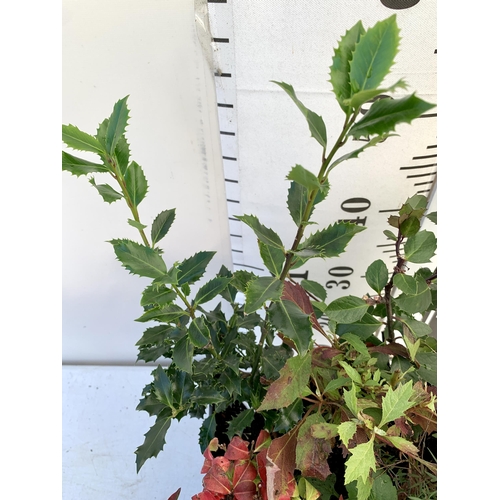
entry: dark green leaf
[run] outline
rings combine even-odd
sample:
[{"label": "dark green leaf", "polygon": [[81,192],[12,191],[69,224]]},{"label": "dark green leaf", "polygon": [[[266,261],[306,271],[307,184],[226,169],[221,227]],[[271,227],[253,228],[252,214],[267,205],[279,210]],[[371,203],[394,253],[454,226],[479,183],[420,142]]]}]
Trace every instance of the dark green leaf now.
[{"label": "dark green leaf", "polygon": [[215,254],[217,252],[212,252],[203,251],[197,253],[193,256],[185,260],[179,264],[178,269],[177,280],[179,285],[186,283],[192,284],[200,279],[203,275],[207,266]]},{"label": "dark green leaf", "polygon": [[93,136],[81,131],[76,127],[72,125],[62,125],[62,139],[70,148],[81,151],[86,151],[104,155],[104,149],[98,140]]},{"label": "dark green leaf", "polygon": [[125,175],[129,165],[130,151],[129,145],[125,137],[121,136],[118,141],[115,148],[115,155],[118,162],[118,166],[121,173]]},{"label": "dark green leaf", "polygon": [[222,386],[226,389],[231,396],[236,396],[241,394],[241,373],[236,374],[231,370],[226,369],[221,375],[219,381]]},{"label": "dark green leaf", "polygon": [[352,95],[349,71],[353,53],[361,35],[365,33],[365,31],[361,21],[358,21],[352,28],[348,30],[340,40],[338,47],[334,51],[334,55],[330,69],[330,80],[333,90],[342,109],[347,112],[348,106],[344,105],[344,100],[349,99]]},{"label": "dark green leaf", "polygon": [[421,321],[411,318],[403,319],[401,321],[406,324],[416,338],[423,337],[427,336],[432,334],[432,328],[427,324]]},{"label": "dark green leaf", "polygon": [[251,426],[255,413],[254,409],[251,408],[243,411],[231,420],[229,422],[227,434],[230,440],[234,435],[242,436],[243,432],[246,428]]},{"label": "dark green leaf", "polygon": [[410,216],[400,224],[400,231],[403,236],[408,237],[416,235],[420,229],[420,222],[419,218],[414,216]]},{"label": "dark green leaf", "polygon": [[435,106],[420,99],[413,94],[399,99],[379,99],[372,105],[367,113],[350,129],[349,134],[357,139],[374,135],[382,135],[387,134],[395,130],[395,126],[400,123],[409,123],[430,109]]},{"label": "dark green leaf", "polygon": [[112,203],[122,198],[123,196],[109,185],[105,184],[97,185],[93,177],[89,179],[90,184],[95,187],[105,202]]},{"label": "dark green leaf", "polygon": [[62,170],[68,171],[72,174],[78,176],[82,175],[86,175],[93,172],[104,173],[109,171],[105,165],[101,164],[97,164],[74,156],[62,151]]},{"label": "dark green leaf", "polygon": [[209,445],[210,441],[215,437],[216,425],[216,415],[217,414],[213,413],[207,417],[203,422],[200,428],[199,439],[200,449],[202,453],[206,450]]},{"label": "dark green leaf", "polygon": [[252,215],[245,215],[241,216],[237,216],[237,218],[249,226],[255,233],[260,241],[267,245],[280,249],[284,250],[282,242],[280,238],[273,230],[262,225],[258,219],[258,218]]},{"label": "dark green leaf", "polygon": [[216,404],[222,402],[226,400],[225,396],[221,394],[218,390],[210,387],[202,386],[204,387],[197,387],[194,392],[192,397],[193,401],[199,404],[205,405],[210,404]]},{"label": "dark green leaf", "polygon": [[370,500],[398,500],[397,490],[391,480],[390,476],[386,473],[384,473],[375,475]]},{"label": "dark green leaf", "polygon": [[106,134],[106,151],[110,156],[114,154],[116,145],[120,137],[124,134],[128,119],[129,113],[127,106],[128,95],[125,98],[121,99],[115,103],[113,111],[109,119]]},{"label": "dark green leaf", "polygon": [[259,248],[261,257],[266,267],[274,276],[279,277],[281,273],[285,259],[285,255],[283,250],[265,244],[261,241],[258,241]]},{"label": "dark green leaf", "polygon": [[417,294],[406,294],[404,293],[393,300],[399,308],[410,314],[414,314],[418,312],[424,313],[432,302],[432,297],[431,292],[426,282],[421,278],[417,278]]},{"label": "dark green leaf", "polygon": [[437,243],[436,238],[433,232],[425,230],[423,230],[408,238],[404,247],[405,255],[405,259],[414,263],[424,263],[429,262],[431,258],[435,255],[435,251],[437,247]]},{"label": "dark green leaf", "polygon": [[292,353],[290,348],[284,344],[277,346],[273,345],[264,347],[262,354],[262,369],[265,377],[271,380],[273,380],[279,377],[279,372],[283,367],[286,361],[291,355]]},{"label": "dark green leaf", "polygon": [[296,164],[292,169],[286,178],[291,181],[294,181],[310,190],[320,189],[320,184],[318,179],[316,175],[311,172],[300,165]]},{"label": "dark green leaf", "polygon": [[170,380],[164,369],[159,365],[156,370],[153,371],[154,377],[154,392],[157,399],[164,404],[173,408],[173,404],[172,385]]},{"label": "dark green leaf", "polygon": [[241,292],[245,292],[251,280],[258,278],[255,274],[251,272],[243,270],[239,270],[234,272],[232,277],[231,284]]},{"label": "dark green leaf", "polygon": [[148,310],[141,316],[134,321],[141,322],[145,322],[153,320],[158,321],[164,323],[170,323],[175,321],[182,316],[188,315],[188,313],[175,304],[169,304],[160,308],[156,307]]},{"label": "dark green leaf", "polygon": [[437,224],[437,212],[434,212],[426,214],[426,217],[430,220],[435,224]]},{"label": "dark green leaf", "polygon": [[201,304],[210,301],[218,295],[227,287],[231,280],[231,277],[216,277],[211,280],[201,287],[198,291],[194,299],[194,304]]},{"label": "dark green leaf", "polygon": [[303,186],[293,181],[288,191],[287,205],[291,216],[296,225],[299,226],[301,223],[304,215],[308,200],[308,193],[307,189]]},{"label": "dark green leaf", "polygon": [[196,317],[191,323],[188,329],[188,335],[191,342],[194,346],[199,347],[203,347],[207,345],[210,341],[210,332],[208,326],[207,326],[203,317]]},{"label": "dark green leaf", "polygon": [[328,257],[338,256],[345,251],[347,245],[354,235],[366,229],[365,227],[346,222],[338,222],[312,234],[299,246],[299,250],[310,249],[320,252],[323,256]]},{"label": "dark green leaf", "polygon": [[354,48],[352,59],[350,65],[350,81],[353,94],[363,90],[376,89],[387,75],[394,62],[395,57],[398,51],[398,47],[400,39],[399,34],[399,29],[396,22],[396,15],[393,15],[388,18],[375,24],[359,37],[359,41]]},{"label": "dark green leaf", "polygon": [[168,209],[170,210],[165,210],[158,214],[154,221],[152,225],[151,232],[152,246],[155,246],[168,232],[175,218],[175,209]]},{"label": "dark green leaf", "polygon": [[383,290],[389,279],[389,275],[388,270],[386,264],[380,259],[373,262],[368,268],[365,274],[366,280],[369,286],[379,294]]},{"label": "dark green leaf", "polygon": [[184,335],[176,344],[173,350],[173,354],[172,358],[173,362],[179,369],[184,371],[188,373],[192,373],[192,368],[194,348],[192,344],[187,335]]},{"label": "dark green leaf", "polygon": [[165,443],[165,436],[167,431],[171,424],[171,416],[170,409],[165,408],[158,416],[155,423],[145,435],[145,440],[143,444],[136,449],[136,459],[137,473],[144,464],[146,460],[152,457],[156,457],[161,450],[162,450]]},{"label": "dark green leaf", "polygon": [[166,265],[158,251],[132,241],[125,239],[115,239],[110,241],[114,248],[117,258],[127,270],[134,274],[145,277],[156,278],[163,276],[166,272]]},{"label": "dark green leaf", "polygon": [[132,161],[127,170],[124,177],[125,182],[127,190],[129,194],[132,203],[136,208],[146,195],[148,187],[147,182],[142,169],[135,161]]},{"label": "dark green leaf", "polygon": [[268,310],[271,322],[282,334],[293,341],[300,355],[302,355],[308,350],[312,337],[312,328],[309,316],[302,311],[296,304],[288,300],[280,300],[273,303]]},{"label": "dark green leaf", "polygon": [[163,285],[151,284],[143,291],[142,298],[140,304],[143,307],[151,304],[164,305],[168,304],[172,302],[176,299],[177,295],[174,291],[168,288]]},{"label": "dark green leaf", "polygon": [[362,319],[367,311],[369,306],[366,302],[359,298],[351,295],[349,295],[335,300],[329,304],[325,312],[330,319],[338,323],[345,323],[347,324],[356,322]]},{"label": "dark green leaf", "polygon": [[327,139],[326,127],[322,118],[314,112],[305,107],[302,102],[298,99],[292,86],[283,82],[272,81],[280,86],[292,99],[298,107],[305,117],[308,123],[312,138],[314,138],[326,149]]},{"label": "dark green leaf", "polygon": [[143,335],[140,339],[135,345],[140,346],[155,344],[161,344],[167,339],[176,338],[176,334],[181,331],[179,329],[170,325],[162,324],[152,327],[148,328],[144,331]]},{"label": "dark green leaf", "polygon": [[249,314],[250,313],[258,310],[266,302],[270,300],[278,300],[281,296],[283,288],[283,284],[279,279],[272,277],[258,277],[250,282],[247,288],[246,293],[245,313]]},{"label": "dark green leaf", "polygon": [[437,386],[437,353],[431,352],[420,352],[416,355],[416,359],[420,365],[420,366],[417,370],[418,375],[427,382],[432,385]]}]

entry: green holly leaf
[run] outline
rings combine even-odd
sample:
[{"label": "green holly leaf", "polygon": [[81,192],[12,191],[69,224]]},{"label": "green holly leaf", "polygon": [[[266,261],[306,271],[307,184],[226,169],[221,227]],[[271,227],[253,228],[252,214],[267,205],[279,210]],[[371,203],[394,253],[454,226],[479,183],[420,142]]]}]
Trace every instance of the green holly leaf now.
[{"label": "green holly leaf", "polygon": [[154,393],[157,399],[164,404],[173,408],[174,407],[173,403],[172,384],[168,376],[163,368],[159,364],[157,369],[153,371],[154,379]]},{"label": "green holly leaf", "polygon": [[330,80],[333,90],[342,109],[346,112],[349,107],[344,104],[344,100],[351,98],[352,92],[349,71],[353,53],[360,38],[365,32],[362,22],[358,21],[353,27],[346,31],[345,35],[340,39],[338,47],[334,51],[334,55],[330,69]]},{"label": "green holly leaf", "polygon": [[378,22],[359,37],[359,41],[355,46],[349,67],[350,71],[349,76],[352,90],[352,94],[365,90],[376,89],[388,74],[396,56],[400,39],[399,33],[399,29],[396,22],[396,15],[393,15],[388,18]]},{"label": "green holly leaf", "polygon": [[143,291],[142,298],[140,304],[143,307],[154,304],[162,306],[168,304],[172,302],[177,298],[177,294],[172,290],[162,285],[155,284],[151,284]]},{"label": "green holly leaf", "polygon": [[136,221],[131,219],[127,219],[128,224],[133,227],[137,229],[142,230],[146,228],[148,226]]},{"label": "green holly leaf", "polygon": [[253,421],[255,412],[254,409],[250,408],[241,412],[228,423],[228,429],[226,433],[230,440],[234,435],[242,436],[244,430],[248,427],[250,427]]},{"label": "green holly leaf", "polygon": [[337,324],[335,332],[338,335],[342,337],[348,333],[353,333],[362,340],[366,340],[383,324],[369,313],[365,313],[360,319],[348,324]]},{"label": "green holly leaf", "polygon": [[307,120],[312,137],[316,139],[323,148],[326,148],[327,142],[326,126],[321,116],[310,110],[298,99],[292,86],[283,82],[271,81],[282,88],[293,100]]},{"label": "green holly leaf", "polygon": [[178,265],[177,281],[178,285],[191,284],[199,280],[205,272],[206,268],[216,252],[201,251],[197,253],[193,256],[186,259]]},{"label": "green holly leaf", "polygon": [[129,115],[129,111],[127,107],[127,103],[128,95],[115,103],[113,111],[108,121],[106,136],[106,150],[109,156],[113,155],[118,141],[124,134]]},{"label": "green holly leaf", "polygon": [[356,224],[345,222],[338,222],[312,234],[298,247],[298,251],[310,250],[325,257],[333,257],[338,256],[345,251],[346,246],[354,236],[356,234],[366,229],[365,227]]},{"label": "green holly leaf", "polygon": [[258,241],[259,251],[264,264],[273,276],[279,277],[281,273],[285,259],[285,255],[282,249],[279,249],[275,247],[264,244],[262,241]]},{"label": "green holly leaf", "polygon": [[130,273],[145,277],[156,278],[163,276],[167,271],[165,263],[158,251],[127,239],[115,239],[110,241],[113,246],[117,258]]},{"label": "green holly leaf", "polygon": [[143,444],[136,449],[136,461],[137,473],[149,458],[156,457],[161,450],[162,450],[165,443],[165,435],[171,424],[171,412],[170,408],[165,408],[158,416],[155,423],[145,435],[145,440]]},{"label": "green holly leaf", "polygon": [[124,197],[108,184],[104,184],[96,185],[95,180],[92,176],[89,180],[90,184],[95,187],[106,203],[112,203]]},{"label": "green holly leaf", "polygon": [[179,340],[176,343],[173,350],[172,361],[180,370],[184,371],[189,374],[193,373],[192,372],[192,367],[193,359],[194,347],[189,338],[187,334]]},{"label": "green holly leaf", "polygon": [[155,246],[168,232],[175,218],[175,209],[168,209],[170,210],[165,210],[158,214],[154,221],[152,225],[151,232],[152,246]]},{"label": "green holly leaf", "polygon": [[236,218],[240,220],[249,226],[255,233],[260,241],[267,245],[274,247],[278,249],[284,250],[284,247],[280,238],[273,230],[262,225],[258,219],[258,218],[252,215],[245,215],[241,216],[236,216]]},{"label": "green holly leaf", "polygon": [[387,134],[395,130],[395,126],[400,123],[409,123],[427,111],[435,106],[411,94],[410,96],[398,99],[380,99],[373,103],[368,112],[350,129],[349,134],[357,139],[374,135],[382,135]]},{"label": "green holly leaf", "polygon": [[312,191],[321,187],[318,179],[316,175],[311,172],[300,165],[296,164],[289,173],[287,177],[288,180],[294,181],[303,186],[307,189]]},{"label": "green holly leaf", "polygon": [[288,300],[280,300],[273,303],[268,310],[271,321],[274,327],[278,329],[282,334],[293,341],[300,355],[303,355],[309,348],[312,338],[312,328],[309,315],[304,313],[296,304]]},{"label": "green holly leaf", "polygon": [[124,177],[125,182],[127,190],[129,194],[132,203],[136,208],[146,195],[148,187],[147,181],[143,172],[142,168],[134,161],[132,161],[127,170]]},{"label": "green holly leaf", "polygon": [[105,153],[104,149],[97,138],[78,129],[77,127],[70,124],[70,125],[62,125],[62,139],[66,144],[69,147],[76,150],[96,153],[100,155],[106,154]]},{"label": "green holly leaf", "polygon": [[398,385],[398,387],[394,390],[390,386],[386,394],[382,399],[382,417],[378,427],[381,428],[386,424],[404,415],[404,412],[416,404],[415,402],[410,400],[414,395],[413,385],[412,381],[408,381],[407,383]]},{"label": "green holly leaf", "polygon": [[225,290],[231,281],[231,277],[216,277],[209,281],[200,288],[197,293],[194,299],[193,303],[199,305],[207,302],[211,300],[221,293],[224,289]]},{"label": "green holly leaf", "polygon": [[246,295],[245,312],[247,314],[257,311],[266,302],[270,300],[279,300],[283,290],[283,283],[278,279],[274,277],[258,277],[250,282],[246,290],[245,295]]},{"label": "green holly leaf", "polygon": [[62,170],[67,171],[76,176],[85,175],[96,172],[100,173],[104,173],[109,171],[105,165],[101,164],[97,164],[74,156],[62,151]]},{"label": "green holly leaf", "polygon": [[156,307],[149,309],[142,315],[134,321],[141,322],[147,322],[153,320],[158,321],[164,323],[170,323],[175,321],[179,318],[183,316],[188,315],[188,313],[175,304],[168,304],[162,307]]},{"label": "green holly leaf", "polygon": [[209,445],[210,441],[215,437],[216,425],[216,415],[217,414],[213,413],[207,417],[203,422],[200,428],[199,437],[199,442],[201,453],[205,451]]}]

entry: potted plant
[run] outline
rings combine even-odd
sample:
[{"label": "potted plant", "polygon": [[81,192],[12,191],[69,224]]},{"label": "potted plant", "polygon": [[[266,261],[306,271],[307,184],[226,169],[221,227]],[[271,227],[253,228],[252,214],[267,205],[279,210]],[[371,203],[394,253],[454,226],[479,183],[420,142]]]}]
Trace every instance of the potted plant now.
[{"label": "potted plant", "polygon": [[[382,87],[398,52],[399,32],[394,15],[365,30],[360,21],[345,33],[334,52],[329,80],[346,120],[334,145],[328,143],[324,119],[304,106],[289,83],[275,82],[289,95],[306,119],[312,136],[323,148],[316,174],[296,164],[290,171],[287,208],[297,232],[291,245],[283,242],[277,230],[265,226],[252,214],[238,217],[254,231],[268,276],[259,276],[247,271],[231,271],[223,266],[216,275],[206,280],[204,272],[215,252],[201,251],[167,268],[160,245],[175,220],[175,208],[160,212],[147,232],[137,208],[146,195],[147,183],[142,167],[131,159],[125,133],[129,116],[126,97],[117,101],[110,116],[99,125],[96,136],[88,134],[71,125],[63,125],[63,140],[69,148],[97,154],[99,161],[92,162],[62,151],[63,169],[77,176],[90,175],[89,181],[108,204],[123,199],[133,215],[127,222],[139,231],[139,242],[123,239],[110,240],[118,261],[132,274],[152,279],[139,300],[145,312],[136,320],[149,325],[137,343],[140,361],[158,363],[137,407],[156,420],[136,452],[137,470],[162,450],[171,421],[189,416],[201,419],[199,444],[205,459],[201,492],[193,498],[203,500],[224,499],[247,500],[328,499],[387,500],[436,498],[436,472],[437,392],[436,365],[437,343],[423,317],[436,307],[437,271],[426,266],[436,251],[435,233],[421,229],[424,217],[437,224],[436,213],[427,213],[427,199],[420,195],[411,196],[389,220],[385,235],[393,242],[398,262],[390,271],[382,260],[376,260],[366,269],[367,295],[360,297],[348,295],[329,302],[325,288],[318,283],[304,278],[300,283],[290,278],[290,272],[313,258],[330,259],[342,254],[353,237],[366,228],[350,222],[337,222],[320,229],[313,226],[315,207],[328,196],[329,180],[336,166],[391,138],[398,123],[410,122],[434,106],[412,94],[402,98],[379,99],[380,95],[407,88],[403,80]],[[364,140],[361,147],[339,154],[351,138]],[[93,173],[110,175],[115,185],[96,183]],[[364,116],[360,112],[362,104],[374,102]],[[423,266],[410,274],[407,262]],[[169,498],[179,498],[180,489]]]}]

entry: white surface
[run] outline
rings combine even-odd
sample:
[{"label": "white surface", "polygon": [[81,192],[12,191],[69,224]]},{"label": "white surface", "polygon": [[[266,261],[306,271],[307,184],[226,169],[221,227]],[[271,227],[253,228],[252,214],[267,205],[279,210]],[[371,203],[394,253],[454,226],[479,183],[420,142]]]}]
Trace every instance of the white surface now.
[{"label": "white surface", "polygon": [[198,443],[198,434],[201,420],[185,417],[181,422],[173,421],[166,437],[166,445],[158,457],[149,459],[137,475],[134,452],[143,441],[143,436],[154,422],[145,411],[135,411],[142,389],[151,379],[151,367],[112,367],[64,366],[62,371],[63,393],[62,476],[63,500],[167,500],[172,493],[182,487],[180,500],[186,500],[202,490],[201,484],[202,476],[200,472],[203,460]]},{"label": "white surface", "polygon": [[[131,118],[127,131],[132,158],[142,166],[149,184],[149,193],[139,207],[142,222],[150,226],[157,214],[166,209],[176,208],[176,219],[169,233],[161,243],[167,265],[184,259],[201,250],[214,250],[218,252],[207,270],[211,273],[218,271],[222,263],[230,268],[231,260],[224,182],[212,69],[202,48],[210,35],[195,23],[194,2],[182,0],[157,1],[111,0],[63,0],[63,123],[70,123],[89,133],[95,133],[98,124],[111,114],[115,101],[127,95]],[[83,177],[78,178],[63,172],[63,362],[68,363],[134,363],[136,359],[135,343],[142,334],[144,326],[133,321],[142,314],[140,293],[150,280],[129,275],[116,260],[111,245],[105,241],[115,238],[139,239],[138,232],[126,223],[130,215],[123,201],[107,205]],[[77,156],[85,155],[68,149]]]}]

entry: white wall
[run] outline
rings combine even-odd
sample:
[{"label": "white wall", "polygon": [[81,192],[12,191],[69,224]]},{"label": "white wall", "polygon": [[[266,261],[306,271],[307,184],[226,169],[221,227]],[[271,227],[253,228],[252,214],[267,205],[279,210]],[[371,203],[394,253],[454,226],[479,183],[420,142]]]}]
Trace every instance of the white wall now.
[{"label": "white wall", "polygon": [[[164,209],[177,208],[177,218],[162,244],[168,266],[201,250],[218,251],[208,270],[217,271],[222,263],[230,268],[231,262],[225,194],[212,69],[201,47],[210,42],[210,34],[196,28],[193,1],[179,0],[160,1],[150,0],[63,0],[63,124],[71,123],[90,133],[94,133],[98,124],[111,114],[115,101],[127,95],[131,115],[127,136],[131,146],[132,158],[142,166],[149,183],[149,194],[139,207],[143,223],[150,225],[156,215]],[[138,241],[138,232],[126,223],[130,215],[124,202],[106,204],[83,177],[77,178],[65,172],[63,177],[63,359],[65,363],[131,364],[136,360],[135,344],[145,327],[133,320],[143,313],[139,305],[140,293],[150,281],[130,275],[116,260],[109,239],[126,237]]]}]

